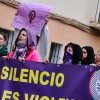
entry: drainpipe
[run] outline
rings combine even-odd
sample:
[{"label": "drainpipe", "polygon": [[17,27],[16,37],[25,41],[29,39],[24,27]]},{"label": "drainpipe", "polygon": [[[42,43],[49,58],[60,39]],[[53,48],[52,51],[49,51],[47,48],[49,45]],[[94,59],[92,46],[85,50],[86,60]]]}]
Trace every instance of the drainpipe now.
[{"label": "drainpipe", "polygon": [[99,4],[99,0],[98,0],[97,5],[95,17],[95,22],[96,20],[96,18],[98,10]]}]

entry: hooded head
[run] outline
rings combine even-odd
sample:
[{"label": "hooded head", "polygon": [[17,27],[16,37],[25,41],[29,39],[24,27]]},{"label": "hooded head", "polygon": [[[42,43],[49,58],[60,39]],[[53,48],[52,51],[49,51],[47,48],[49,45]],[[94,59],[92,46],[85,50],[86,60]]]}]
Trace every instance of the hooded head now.
[{"label": "hooded head", "polygon": [[73,59],[72,63],[74,64],[78,64],[82,59],[82,50],[80,46],[80,45],[73,43]]},{"label": "hooded head", "polygon": [[86,65],[91,64],[95,62],[95,58],[94,49],[90,46],[86,46],[82,47],[82,54],[83,52],[82,62],[81,63]]},{"label": "hooded head", "polygon": [[[27,46],[27,47],[33,49],[31,48],[35,48],[36,44],[37,39],[36,41],[36,35],[35,34],[31,34],[33,33],[28,29],[26,29],[22,28],[19,33],[17,38],[15,42],[15,46],[17,46],[17,44],[19,41],[22,42],[26,42]],[[24,39],[23,37],[24,35]],[[22,35],[23,35],[23,36],[22,37]],[[26,36],[25,37],[25,35],[26,35]],[[25,39],[26,39],[26,40],[25,41]]]},{"label": "hooded head", "polygon": [[67,51],[68,52],[73,56],[69,58],[73,59],[72,60],[72,64],[77,64],[81,61],[82,57],[82,51],[81,47],[77,44],[73,43],[70,43],[66,45],[65,48],[63,60],[63,62],[66,57],[65,54],[66,56],[66,52],[67,48],[70,48],[68,47],[73,48]]}]

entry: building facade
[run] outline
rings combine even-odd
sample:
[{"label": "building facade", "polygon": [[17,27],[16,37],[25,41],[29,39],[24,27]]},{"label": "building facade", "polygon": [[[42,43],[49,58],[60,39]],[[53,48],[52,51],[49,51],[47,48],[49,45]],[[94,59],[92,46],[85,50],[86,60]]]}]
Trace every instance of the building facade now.
[{"label": "building facade", "polygon": [[[92,28],[87,25],[84,24],[78,21],[71,18],[61,17],[63,16],[53,13],[51,13],[51,19],[48,24],[49,29],[49,33],[48,44],[49,44],[48,49],[48,58],[51,63],[62,63],[62,59],[64,51],[64,46],[68,43],[70,42],[77,43],[81,46],[84,46],[89,45],[93,47],[95,51],[95,54],[99,49],[100,51],[100,31]],[[17,10],[17,8],[19,4],[20,3],[13,0],[2,0],[4,1],[0,1],[0,13],[1,11],[0,18],[0,32],[3,32],[8,35],[8,47],[9,53],[11,49],[18,34],[18,30],[16,30],[16,33],[14,32],[15,30],[14,28],[10,26],[13,19]]]},{"label": "building facade", "polygon": [[30,2],[34,2],[48,5],[54,7],[53,12],[54,13],[65,17],[68,18],[74,19],[86,25],[90,25],[89,26],[93,24],[91,23],[96,23],[94,24],[98,23],[98,22],[100,19],[100,0],[18,0],[16,1],[25,2],[23,1]]}]

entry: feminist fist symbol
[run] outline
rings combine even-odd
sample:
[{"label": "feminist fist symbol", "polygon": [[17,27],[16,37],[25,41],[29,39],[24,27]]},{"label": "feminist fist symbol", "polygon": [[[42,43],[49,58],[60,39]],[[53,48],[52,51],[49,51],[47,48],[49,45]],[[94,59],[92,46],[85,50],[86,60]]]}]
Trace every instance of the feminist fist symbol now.
[{"label": "feminist fist symbol", "polygon": [[33,9],[31,12],[30,10],[29,17],[29,22],[31,23],[34,18],[35,18],[36,14],[36,13]]}]

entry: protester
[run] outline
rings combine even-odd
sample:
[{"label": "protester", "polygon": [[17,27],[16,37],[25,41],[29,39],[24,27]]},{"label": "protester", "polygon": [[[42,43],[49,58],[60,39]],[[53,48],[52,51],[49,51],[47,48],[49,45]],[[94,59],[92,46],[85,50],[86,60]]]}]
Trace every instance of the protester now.
[{"label": "protester", "polygon": [[95,66],[100,66],[100,50],[99,50],[96,55],[95,58],[95,63],[90,64],[90,65]]},{"label": "protester", "polygon": [[99,65],[100,67],[100,49],[96,55],[95,62],[97,66]]},{"label": "protester", "polygon": [[82,47],[82,52],[83,54],[81,64],[84,65],[89,65],[93,63],[95,63],[95,56],[93,47],[89,46],[86,46]]},{"label": "protester", "polygon": [[63,59],[63,63],[66,64],[80,64],[80,62],[82,58],[82,51],[81,47],[77,44],[73,43],[70,43],[65,46],[65,47]]},{"label": "protester", "polygon": [[[38,53],[36,49],[35,50],[36,42],[36,35],[32,34],[27,28],[27,30],[23,28],[24,29],[21,29],[17,38],[15,42],[15,46],[14,44],[15,47],[14,48],[10,53],[8,57],[9,58],[13,59],[17,59],[21,62],[24,60],[34,61],[39,62],[41,61]],[[4,58],[5,60],[5,57]]]},{"label": "protester", "polygon": [[0,33],[0,57],[5,56],[9,53],[8,52],[6,44],[7,38],[5,34]]}]

